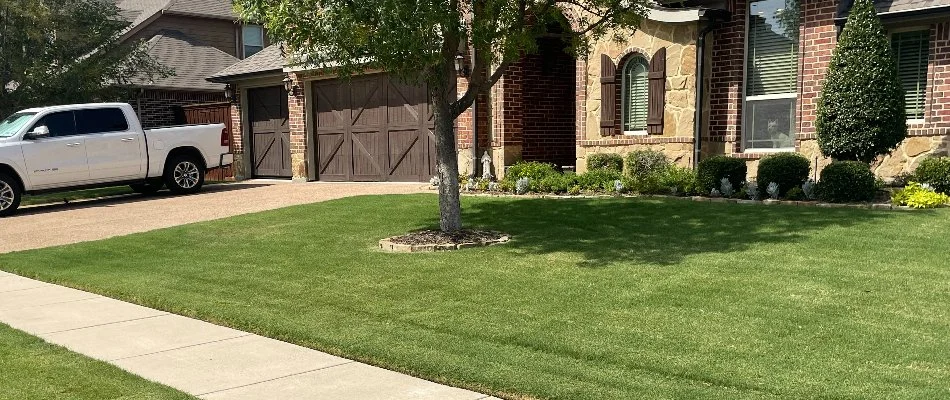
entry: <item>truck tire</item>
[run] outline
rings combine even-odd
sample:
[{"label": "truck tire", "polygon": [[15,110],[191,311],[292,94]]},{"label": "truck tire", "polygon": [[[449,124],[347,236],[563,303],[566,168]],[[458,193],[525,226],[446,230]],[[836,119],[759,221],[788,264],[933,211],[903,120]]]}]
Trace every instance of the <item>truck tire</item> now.
[{"label": "truck tire", "polygon": [[165,184],[161,181],[157,181],[155,182],[139,183],[130,185],[130,188],[136,193],[144,195],[152,195],[156,193],[162,189]]},{"label": "truck tire", "polygon": [[0,173],[0,217],[5,217],[15,213],[20,204],[22,195],[22,190],[17,180],[5,173]]},{"label": "truck tire", "polygon": [[190,194],[197,193],[203,185],[205,178],[205,171],[202,161],[194,156],[184,154],[172,157],[166,164],[164,176],[165,185],[172,193],[179,194]]}]

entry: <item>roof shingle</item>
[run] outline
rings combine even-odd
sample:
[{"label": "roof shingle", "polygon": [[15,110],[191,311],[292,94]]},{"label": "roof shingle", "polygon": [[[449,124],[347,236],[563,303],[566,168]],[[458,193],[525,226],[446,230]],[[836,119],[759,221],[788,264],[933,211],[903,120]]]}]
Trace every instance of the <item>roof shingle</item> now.
[{"label": "roof shingle", "polygon": [[254,55],[246,59],[217,72],[207,79],[214,82],[226,82],[230,78],[276,71],[282,71],[286,63],[286,58],[279,44],[273,44]]},{"label": "roof shingle", "polygon": [[165,66],[174,70],[176,75],[164,78],[156,78],[150,81],[143,80],[139,83],[145,86],[171,89],[190,90],[207,90],[212,91],[223,90],[225,86],[207,81],[206,77],[238,62],[238,59],[216,48],[184,34],[178,31],[163,30],[147,42],[148,53]]}]

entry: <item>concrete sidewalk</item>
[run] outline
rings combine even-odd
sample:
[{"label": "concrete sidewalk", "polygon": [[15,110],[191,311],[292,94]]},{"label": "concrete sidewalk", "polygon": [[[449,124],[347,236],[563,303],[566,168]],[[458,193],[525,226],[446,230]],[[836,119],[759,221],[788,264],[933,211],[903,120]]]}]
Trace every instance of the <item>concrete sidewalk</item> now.
[{"label": "concrete sidewalk", "polygon": [[147,379],[165,384],[204,399],[402,399],[465,400],[496,399],[482,394],[438,384],[287,343],[61,286],[49,284],[0,271],[0,322],[88,356],[108,362]]}]

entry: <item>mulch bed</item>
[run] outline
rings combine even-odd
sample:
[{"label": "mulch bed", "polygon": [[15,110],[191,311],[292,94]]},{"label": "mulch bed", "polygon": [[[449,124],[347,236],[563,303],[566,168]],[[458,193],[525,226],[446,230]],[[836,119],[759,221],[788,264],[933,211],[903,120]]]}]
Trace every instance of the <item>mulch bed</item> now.
[{"label": "mulch bed", "polygon": [[487,246],[509,242],[509,235],[493,231],[464,229],[460,231],[448,233],[438,230],[424,230],[381,240],[380,247],[384,250],[396,252],[424,252],[454,250],[466,248]]},{"label": "mulch bed", "polygon": [[398,244],[415,245],[438,245],[451,244],[474,243],[480,243],[499,240],[507,235],[498,232],[477,230],[464,229],[459,231],[449,233],[438,230],[426,230],[414,232],[401,236],[394,237],[389,239],[392,243]]}]

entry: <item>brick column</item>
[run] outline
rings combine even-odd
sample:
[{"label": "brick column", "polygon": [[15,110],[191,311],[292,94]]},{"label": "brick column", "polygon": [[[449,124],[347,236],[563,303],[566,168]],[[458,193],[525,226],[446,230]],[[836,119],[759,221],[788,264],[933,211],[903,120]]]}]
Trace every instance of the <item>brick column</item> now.
[{"label": "brick column", "polygon": [[288,93],[288,109],[290,132],[291,167],[294,181],[307,181],[307,167],[306,154],[307,150],[306,113],[305,87],[301,76],[295,73],[290,73],[289,76],[295,86],[298,87],[297,93]]},{"label": "brick column", "polygon": [[249,178],[250,175],[246,168],[244,161],[244,146],[243,127],[241,113],[241,103],[242,99],[240,90],[236,90],[230,108],[231,130],[232,149],[234,156],[234,174],[236,180],[243,180]]}]

